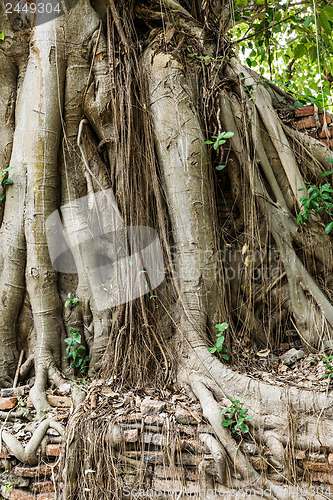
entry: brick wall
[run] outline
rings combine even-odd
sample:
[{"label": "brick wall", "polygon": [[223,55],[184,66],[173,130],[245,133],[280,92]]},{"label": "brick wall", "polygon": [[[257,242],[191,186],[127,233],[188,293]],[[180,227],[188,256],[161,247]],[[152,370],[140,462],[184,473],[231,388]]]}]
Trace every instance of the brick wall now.
[{"label": "brick wall", "polygon": [[[115,421],[121,429],[124,445],[121,450],[122,460],[118,462],[120,474],[116,479],[121,489],[125,492],[136,486],[138,477],[144,475],[142,483],[152,496],[148,498],[172,498],[182,491],[185,498],[199,499],[206,498],[204,489],[215,489],[217,496],[224,496],[225,490],[219,479],[216,465],[210,450],[200,440],[200,433],[213,434],[213,428],[203,419],[200,407],[191,401],[184,395],[172,395],[163,401],[153,396],[144,397],[139,404],[134,394],[130,392],[127,401],[133,400],[132,410],[119,413],[119,403],[117,399],[109,399],[110,388],[99,387],[97,392],[84,403],[87,408],[87,419],[96,417],[100,408],[105,408],[105,404],[109,405],[108,415],[115,417]],[[39,465],[32,467],[21,463],[11,455],[3,444],[0,453],[0,498],[8,500],[55,500],[59,467],[58,460],[62,445],[58,441],[59,437],[54,429],[49,429],[47,436],[48,442],[44,456],[39,449],[40,459]],[[318,485],[328,486],[333,484],[333,454],[324,447],[320,452],[312,453],[308,450],[295,450],[295,458],[299,473],[299,478]],[[262,448],[246,437],[239,445],[254,468],[272,478],[277,479],[275,468],[270,466],[270,450],[266,447]],[[69,416],[71,402],[70,398],[53,396],[50,400],[57,410],[60,421],[65,422],[65,415]],[[8,423],[8,430],[17,435],[25,445],[30,436],[26,436],[25,423],[18,421]],[[9,412],[16,394],[0,398],[2,411]],[[124,462],[124,457],[141,464],[139,471]],[[228,463],[230,474],[234,476],[232,464]],[[89,408],[93,402],[94,412]]]},{"label": "brick wall", "polygon": [[[318,109],[315,110],[313,105],[309,105],[297,109],[293,112],[293,116],[291,124],[293,128],[306,133],[319,140],[332,149],[333,149],[333,129],[332,116],[330,113],[324,112]],[[326,120],[327,127],[324,127],[325,121]]]}]

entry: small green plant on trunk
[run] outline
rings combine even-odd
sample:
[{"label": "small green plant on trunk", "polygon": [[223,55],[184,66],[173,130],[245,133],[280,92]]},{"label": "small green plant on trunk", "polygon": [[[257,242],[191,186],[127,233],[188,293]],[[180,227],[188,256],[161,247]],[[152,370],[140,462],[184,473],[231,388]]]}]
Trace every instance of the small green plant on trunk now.
[{"label": "small green plant on trunk", "polygon": [[[222,419],[221,425],[225,427],[229,427],[238,434],[241,435],[249,432],[249,428],[245,421],[247,420],[251,420],[255,417],[248,415],[248,409],[242,407],[245,404],[238,399],[230,399],[231,405],[222,409],[220,413],[225,416],[223,421]],[[245,397],[249,394],[246,394],[242,397]]]},{"label": "small green plant on trunk", "polygon": [[229,356],[228,356],[226,347],[223,345],[225,340],[225,337],[224,332],[228,327],[228,323],[223,323],[221,324],[216,324],[215,327],[218,330],[217,337],[216,341],[213,347],[208,348],[209,352],[212,353],[219,352],[221,356],[224,360],[229,360]]},{"label": "small green plant on trunk", "polygon": [[81,334],[76,332],[78,331],[74,328],[70,328],[71,337],[66,338],[65,341],[67,345],[66,349],[66,353],[67,359],[71,359],[72,361],[71,367],[75,369],[79,369],[83,375],[87,371],[89,360],[89,356],[84,354],[86,349],[81,343]]},{"label": "small green plant on trunk", "polygon": [[[8,172],[14,168],[12,167],[8,167],[4,169],[3,169],[0,174],[0,183],[3,189],[4,190],[6,185],[12,185],[13,183],[13,182],[8,176]],[[0,201],[4,200],[6,195],[6,193],[4,192],[0,195]]]},{"label": "small green plant on trunk", "polygon": [[[325,226],[325,233],[327,234],[331,232],[333,228],[333,200],[332,196],[333,190],[330,183],[326,183],[318,187],[309,183],[305,183],[309,185],[308,189],[302,187],[299,191],[307,191],[306,194],[300,197],[300,201],[303,207],[297,217],[297,223],[304,223],[308,224],[309,222],[308,218],[311,213],[319,213],[323,211],[327,214],[330,220]],[[321,174],[323,176],[333,175],[333,171],[326,171]],[[326,158],[331,163],[333,163],[333,158]]]},{"label": "small green plant on trunk", "polygon": [[74,309],[78,303],[79,301],[79,299],[77,298],[73,298],[71,297],[71,293],[68,293],[67,299],[65,303],[65,307],[69,307],[70,309]]}]

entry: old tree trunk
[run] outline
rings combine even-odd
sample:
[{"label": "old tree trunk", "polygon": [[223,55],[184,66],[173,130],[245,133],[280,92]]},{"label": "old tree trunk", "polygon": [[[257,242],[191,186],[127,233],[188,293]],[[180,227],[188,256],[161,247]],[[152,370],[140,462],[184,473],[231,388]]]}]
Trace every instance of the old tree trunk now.
[{"label": "old tree trunk", "polygon": [[[40,415],[50,407],[44,392],[49,383],[58,386],[80,373],[69,365],[64,338],[70,338],[74,327],[89,361],[89,374],[112,380],[115,388],[177,383],[198,399],[217,436],[214,446],[229,457],[239,485],[270,486],[275,498],[289,498],[286,488],[264,478],[248,464],[238,445],[238,437],[221,425],[220,401],[246,397],[246,406],[254,417],[249,423],[251,434],[271,451],[271,463],[286,475],[286,454],[294,447],[333,447],[332,394],[268,384],[238,372],[236,366],[262,349],[275,349],[290,330],[297,332],[305,349],[324,350],[332,341],[333,315],[330,287],[332,280],[332,240],[317,217],[306,228],[296,223],[299,206],[299,191],[306,181],[319,182],[321,172],[329,170],[331,151],[316,140],[285,125],[279,115],[293,108],[292,98],[242,65],[229,45],[226,32],[229,20],[227,4],[210,8],[209,2],[141,1],[97,3],[81,0],[50,21],[23,14],[6,15],[1,3],[1,29],[6,37],[0,47],[1,88],[0,93],[0,170],[13,166],[0,209],[0,386],[11,387],[20,351],[24,349],[21,381],[34,377],[30,398]],[[159,237],[164,258],[165,278],[156,289],[150,275],[136,295],[131,292],[132,280],[115,282],[126,288],[111,304],[105,292],[112,274],[131,272],[132,260],[117,261],[117,256],[129,243],[129,233],[122,231],[125,226],[155,228]],[[37,430],[29,449],[23,449],[11,434],[2,432],[2,438],[18,458],[34,464],[36,449],[48,426],[57,426],[50,416]],[[215,343],[214,324],[229,322],[226,344],[231,360],[227,362],[207,349]],[[238,217],[229,224],[219,218],[216,199],[222,196],[220,187],[232,193]],[[65,251],[59,265],[51,251],[46,231],[59,223],[55,252]],[[204,142],[224,131],[235,134],[216,150]],[[69,292],[78,302],[65,305]],[[62,206],[61,217],[48,220]],[[222,163],[227,166],[222,172],[213,168]],[[298,427],[290,429],[291,415]],[[140,276],[150,272],[144,264]]]}]

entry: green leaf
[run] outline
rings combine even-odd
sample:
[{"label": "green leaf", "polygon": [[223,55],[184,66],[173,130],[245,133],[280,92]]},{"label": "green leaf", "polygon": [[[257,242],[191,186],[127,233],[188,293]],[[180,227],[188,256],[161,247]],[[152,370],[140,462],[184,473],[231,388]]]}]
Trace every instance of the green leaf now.
[{"label": "green leaf", "polygon": [[216,346],[208,348],[208,351],[211,353],[215,353],[217,350]]},{"label": "green leaf", "polygon": [[3,186],[6,185],[12,185],[13,183],[13,181],[11,179],[7,178],[6,178],[2,180],[2,184]]},{"label": "green leaf", "polygon": [[225,407],[227,408],[223,408],[220,412],[220,414],[224,414],[230,411],[230,407]]},{"label": "green leaf", "polygon": [[297,108],[300,108],[304,106],[304,104],[298,100],[294,102],[294,106]]},{"label": "green leaf", "polygon": [[221,357],[226,360],[229,360],[230,359],[228,355],[226,354],[221,354]]},{"label": "green leaf", "polygon": [[209,140],[205,141],[205,144],[213,144],[213,141]]},{"label": "green leaf", "polygon": [[319,15],[319,19],[320,23],[324,30],[327,35],[330,35],[332,30],[331,27],[329,20],[330,20],[330,16],[328,12],[325,10],[323,10]]},{"label": "green leaf", "polygon": [[239,426],[240,430],[244,433],[245,433],[249,432],[249,428],[247,424],[243,423],[242,422]]},{"label": "green leaf", "polygon": [[0,195],[0,201],[4,200],[5,198],[5,194],[1,194],[3,195]]},{"label": "green leaf", "polygon": [[311,46],[308,52],[309,56],[311,62],[316,62],[317,60],[318,52],[317,54],[317,49],[316,45],[312,45],[314,46]]},{"label": "green leaf", "polygon": [[225,338],[224,336],[219,336],[218,338],[217,336],[216,347],[219,352],[220,351],[221,351]]},{"label": "green leaf", "polygon": [[235,421],[226,419],[222,421],[221,424],[224,427],[228,427],[234,423],[234,422]]},{"label": "green leaf", "polygon": [[216,170],[220,171],[224,169],[226,166],[227,165],[220,165],[216,167]]},{"label": "green leaf", "polygon": [[333,158],[326,158],[327,161],[333,164]]},{"label": "green leaf", "polygon": [[306,54],[307,50],[306,45],[302,44],[299,44],[295,47],[294,52],[294,58],[297,59],[301,58],[302,56]]},{"label": "green leaf", "polygon": [[4,33],[2,32],[0,32],[0,40],[4,40]]},{"label": "green leaf", "polygon": [[75,333],[77,334],[73,335],[73,338],[76,343],[81,343],[81,334],[79,333]]},{"label": "green leaf", "polygon": [[312,22],[313,20],[313,18],[311,14],[310,16],[308,16],[305,20],[303,24],[305,28],[308,28]]},{"label": "green leaf", "polygon": [[234,134],[233,132],[225,132],[224,134],[224,138],[229,138],[235,135]]},{"label": "green leaf", "polygon": [[248,409],[243,409],[239,412],[239,416],[241,417],[247,414],[245,413],[248,413]]},{"label": "green leaf", "polygon": [[333,228],[333,221],[329,223],[325,226],[325,232],[326,234],[330,233],[330,232]]},{"label": "green leaf", "polygon": [[319,175],[326,176],[333,174],[333,171],[325,171],[323,172]]},{"label": "green leaf", "polygon": [[225,331],[226,327],[227,329],[229,325],[227,325],[229,324],[225,322],[221,324],[217,324],[216,323],[215,328],[222,332]]}]

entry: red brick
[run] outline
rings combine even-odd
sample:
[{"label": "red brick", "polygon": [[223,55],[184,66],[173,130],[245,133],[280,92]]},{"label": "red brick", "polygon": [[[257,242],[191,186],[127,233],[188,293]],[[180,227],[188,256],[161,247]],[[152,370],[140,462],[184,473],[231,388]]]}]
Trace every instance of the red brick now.
[{"label": "red brick", "polygon": [[326,139],[327,138],[333,137],[333,127],[328,127],[328,129],[325,133],[325,131],[320,131],[318,134],[319,137],[322,138]]},{"label": "red brick", "polygon": [[9,410],[15,407],[17,403],[17,398],[15,397],[5,397],[7,398],[0,397],[0,410]]},{"label": "red brick", "polygon": [[333,139],[327,140],[329,139],[321,139],[321,143],[322,142],[326,145],[331,148],[333,147]]},{"label": "red brick", "polygon": [[[299,121],[293,122],[293,126],[298,130],[313,128],[317,126],[315,118],[312,116],[310,117],[309,117]],[[326,113],[325,115],[327,124],[329,125],[332,121],[331,115],[330,115]],[[322,126],[324,123],[324,116],[320,114],[319,118],[319,122]]]},{"label": "red brick", "polygon": [[48,395],[47,397],[48,401],[52,406],[57,407],[70,408],[72,405],[72,400],[70,397],[62,396],[58,396]]},{"label": "red brick", "polygon": [[[314,106],[312,105],[308,105],[310,106],[304,106],[301,108],[296,109],[294,115],[295,117],[299,117],[312,116],[314,113]],[[321,111],[320,112],[321,114]]]},{"label": "red brick", "polygon": [[316,127],[316,122],[313,116],[310,117],[296,122],[293,122],[293,126],[298,130],[312,128]]},{"label": "red brick", "polygon": [[6,493],[5,498],[9,500],[35,500],[35,496],[23,490],[17,489],[11,489]]},{"label": "red brick", "polygon": [[[332,115],[331,115],[327,113],[325,113],[326,121],[326,122],[328,125],[332,123]],[[324,118],[323,116],[319,116],[319,120],[322,125],[324,124]]]},{"label": "red brick", "polygon": [[[47,394],[47,399],[51,406],[61,408],[71,408],[73,404],[71,398],[66,396],[55,396]],[[27,401],[27,405],[30,409],[33,405],[29,397]]]},{"label": "red brick", "polygon": [[2,447],[0,450],[0,458],[9,458],[10,456],[8,452],[5,447]]},{"label": "red brick", "polygon": [[42,482],[36,482],[32,484],[31,490],[36,493],[44,493],[49,492],[47,493],[54,492],[54,485],[52,481],[44,481]]},{"label": "red brick", "polygon": [[319,482],[327,484],[333,484],[333,473],[317,472],[315,472],[311,474],[311,480],[315,482]]},{"label": "red brick", "polygon": [[57,471],[58,467],[59,466],[53,465],[55,466],[45,465],[39,465],[41,466],[31,467],[23,467],[19,466],[15,467],[14,471],[14,475],[33,478],[46,476],[51,475],[52,471]]},{"label": "red brick", "polygon": [[46,448],[46,455],[49,456],[57,457],[60,456],[61,449],[61,445],[59,444],[48,444]]},{"label": "red brick", "polygon": [[333,467],[331,467],[328,463],[318,462],[307,461],[303,461],[303,468],[309,470],[320,472],[329,472],[333,474]]},{"label": "red brick", "polygon": [[139,436],[138,429],[130,429],[124,431],[124,441],[127,442],[137,442],[139,438]]},{"label": "red brick", "polygon": [[290,348],[290,344],[288,343],[281,343],[280,345],[280,349],[284,350],[288,350]]},{"label": "red brick", "polygon": [[149,425],[153,425],[162,426],[164,423],[164,418],[156,415],[146,415],[144,419],[145,424]]},{"label": "red brick", "polygon": [[141,421],[143,417],[142,413],[134,413],[130,414],[124,415],[118,418],[117,420],[120,420],[128,422],[132,422]]}]

